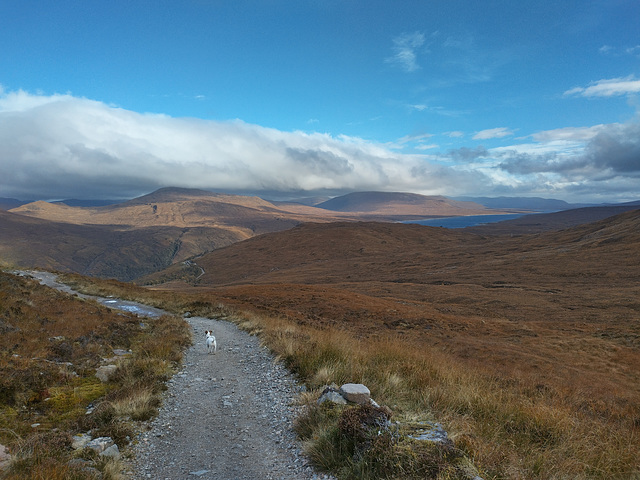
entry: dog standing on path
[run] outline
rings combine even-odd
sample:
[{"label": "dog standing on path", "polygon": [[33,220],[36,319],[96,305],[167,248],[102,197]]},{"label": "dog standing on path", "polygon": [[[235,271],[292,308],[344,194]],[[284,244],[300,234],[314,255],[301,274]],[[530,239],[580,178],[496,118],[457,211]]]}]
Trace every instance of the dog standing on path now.
[{"label": "dog standing on path", "polygon": [[207,330],[205,333],[206,342],[208,354],[214,353],[214,355],[217,351],[217,342],[212,330],[211,331]]}]

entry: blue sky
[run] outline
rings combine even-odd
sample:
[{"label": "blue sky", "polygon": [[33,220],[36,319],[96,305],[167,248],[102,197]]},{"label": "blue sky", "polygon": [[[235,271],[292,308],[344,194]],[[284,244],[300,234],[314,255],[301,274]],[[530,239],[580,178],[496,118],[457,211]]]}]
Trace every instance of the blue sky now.
[{"label": "blue sky", "polygon": [[5,0],[0,5],[0,162],[0,196],[28,199],[132,197],[167,185],[256,194],[270,198],[370,190],[397,191],[447,195],[538,196],[581,202],[627,201],[640,198],[640,3],[636,0],[569,1],[495,1],[427,0],[380,1],[334,0],[36,1]]}]

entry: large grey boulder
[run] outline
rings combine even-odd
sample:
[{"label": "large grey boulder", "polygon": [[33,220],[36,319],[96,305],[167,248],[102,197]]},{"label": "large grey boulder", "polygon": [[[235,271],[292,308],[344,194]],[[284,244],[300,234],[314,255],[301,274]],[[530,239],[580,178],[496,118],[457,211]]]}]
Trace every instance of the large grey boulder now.
[{"label": "large grey boulder", "polygon": [[341,386],[339,391],[340,395],[346,399],[347,401],[363,405],[370,403],[370,390],[366,386],[362,384],[357,384],[349,383]]}]

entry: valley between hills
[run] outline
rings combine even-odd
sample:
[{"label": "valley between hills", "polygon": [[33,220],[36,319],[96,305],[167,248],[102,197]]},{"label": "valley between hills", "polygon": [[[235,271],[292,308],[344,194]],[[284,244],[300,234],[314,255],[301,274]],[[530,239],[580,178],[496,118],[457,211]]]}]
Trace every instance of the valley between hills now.
[{"label": "valley between hills", "polygon": [[119,204],[102,207],[74,207],[37,201],[0,213],[3,235],[0,244],[0,259],[23,268],[42,268],[131,281],[162,290],[212,293],[230,303],[325,328],[347,329],[361,336],[401,335],[406,341],[432,346],[479,366],[485,364],[504,373],[539,376],[541,382],[558,382],[566,387],[587,389],[593,397],[621,387],[621,396],[640,400],[640,377],[633,366],[640,363],[640,214],[634,205],[586,208],[545,215],[531,215],[509,222],[452,230],[397,222],[413,218],[494,212],[475,203],[409,194],[359,194],[331,200],[333,211],[300,204],[275,205],[257,197],[235,196],[188,189],[161,189],[151,194]]},{"label": "valley between hills", "polygon": [[599,222],[554,232],[513,237],[481,235],[460,231],[401,224],[359,223],[306,224],[287,231],[261,236],[215,251],[193,260],[202,269],[190,282],[182,280],[185,264],[148,277],[146,281],[163,280],[152,288],[189,292],[213,292],[228,304],[246,306],[317,327],[350,330],[359,337],[383,338],[393,334],[409,342],[447,352],[464,362],[502,374],[536,378],[538,383],[582,392],[592,399],[608,398],[614,390],[618,399],[632,405],[640,396],[640,324],[640,211],[636,210]]},{"label": "valley between hills", "polygon": [[[0,257],[6,264],[79,273],[96,277],[134,281],[152,295],[177,295],[192,299],[195,304],[219,305],[263,317],[275,318],[319,337],[339,331],[363,345],[397,345],[398,349],[431,356],[451,370],[484,379],[484,392],[451,406],[443,399],[430,400],[432,408],[448,421],[463,446],[496,478],[632,478],[640,472],[637,437],[640,426],[640,238],[640,211],[636,205],[589,208],[543,215],[529,215],[512,222],[453,230],[398,222],[422,217],[493,212],[479,205],[440,198],[395,197],[375,206],[376,196],[352,198],[331,210],[300,204],[276,204],[256,198],[219,195],[207,192],[167,189],[121,204],[103,207],[73,207],[37,202],[0,213]],[[517,402],[518,408],[505,415],[497,403]],[[490,407],[487,398],[500,392],[500,400]],[[590,443],[596,451],[578,458]],[[328,369],[314,381],[332,377]],[[513,458],[505,459],[510,444]]]},{"label": "valley between hills", "polygon": [[148,275],[190,258],[261,234],[287,230],[304,222],[327,223],[338,221],[378,221],[391,222],[434,217],[508,212],[487,208],[472,202],[460,202],[445,198],[399,193],[384,194],[378,192],[346,195],[328,202],[331,209],[290,202],[269,202],[257,197],[222,194],[192,189],[164,188],[147,195],[120,203],[98,207],[81,207],[42,201],[28,203],[0,212],[0,227],[3,233],[0,243],[0,258],[19,267],[37,267],[129,281]]}]

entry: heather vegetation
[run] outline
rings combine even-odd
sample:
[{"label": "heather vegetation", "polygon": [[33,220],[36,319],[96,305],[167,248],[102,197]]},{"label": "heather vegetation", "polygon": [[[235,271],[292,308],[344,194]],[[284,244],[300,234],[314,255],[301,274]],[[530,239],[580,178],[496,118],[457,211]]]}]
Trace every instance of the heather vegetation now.
[{"label": "heather vegetation", "polygon": [[[138,422],[150,419],[158,408],[163,385],[180,361],[183,348],[190,342],[189,330],[181,318],[166,316],[156,319],[140,318],[134,315],[114,312],[93,302],[81,300],[40,285],[35,281],[0,271],[0,444],[8,446],[13,458],[9,467],[0,474],[7,479],[92,479],[98,477],[116,479],[120,477],[120,468],[116,460],[99,457],[89,449],[73,450],[72,435],[91,431],[94,437],[111,437],[122,449],[133,438]],[[95,377],[97,367],[105,363],[106,358],[118,365],[114,375],[107,383]],[[114,350],[128,353],[114,359]]]},{"label": "heather vegetation", "polygon": [[[256,334],[306,384],[307,392],[298,400],[308,407],[296,427],[314,464],[342,478],[466,478],[475,467],[484,479],[631,479],[640,477],[640,327],[637,321],[640,310],[640,212],[634,211],[592,224],[535,235],[482,235],[407,225],[372,223],[306,224],[289,231],[260,236],[189,260],[174,272],[162,271],[153,288],[68,274],[63,280],[86,293],[130,299],[158,307],[175,314],[225,318]],[[167,378],[188,338],[183,320],[167,317],[153,322],[111,312],[91,302],[65,297],[19,277],[3,274],[0,399],[2,411],[0,441],[18,455],[10,473],[38,472],[34,478],[71,478],[69,434],[91,428],[125,443],[136,421],[151,418],[158,405],[159,382]],[[321,390],[330,383],[365,383],[378,403],[389,407],[393,428],[373,437],[361,425],[376,422],[376,413],[315,405]],[[410,440],[404,433],[431,420],[443,424],[454,444],[430,445]],[[114,348],[132,349],[112,382],[101,384],[93,375],[102,358],[111,356]],[[84,415],[88,404],[98,405],[91,415]],[[156,330],[163,332],[156,338],[147,337]],[[114,467],[98,465],[105,473]]]},{"label": "heather vegetation", "polygon": [[[182,293],[154,291],[111,281],[92,282],[86,286],[92,293],[117,295],[146,302],[175,312],[227,318],[260,337],[307,385],[308,391],[300,400],[308,405],[307,415],[299,420],[298,429],[309,455],[317,466],[345,478],[465,478],[472,462],[484,479],[512,478],[517,479],[631,479],[640,476],[640,412],[635,391],[608,385],[608,391],[595,388],[590,378],[575,378],[570,382],[541,382],[538,376],[513,368],[495,368],[501,359],[481,362],[463,358],[392,331],[368,333],[343,322],[330,328],[304,319],[305,314],[290,311],[279,315],[266,312],[263,305],[259,305],[260,289],[255,288],[253,298],[219,292]],[[435,447],[404,440],[392,432],[363,446],[355,442],[349,420],[339,408],[315,405],[315,399],[326,384],[358,381],[369,386],[377,402],[390,408],[393,420],[401,429],[434,420],[443,424],[455,442],[453,446]],[[563,363],[570,359],[576,366],[584,362],[583,354],[592,354],[593,340],[584,336],[582,349],[562,358]],[[67,277],[79,285],[87,279]],[[556,368],[575,368],[564,363]]]}]

